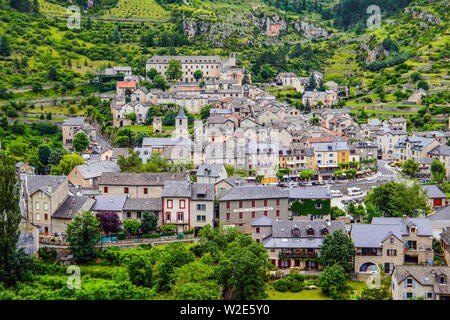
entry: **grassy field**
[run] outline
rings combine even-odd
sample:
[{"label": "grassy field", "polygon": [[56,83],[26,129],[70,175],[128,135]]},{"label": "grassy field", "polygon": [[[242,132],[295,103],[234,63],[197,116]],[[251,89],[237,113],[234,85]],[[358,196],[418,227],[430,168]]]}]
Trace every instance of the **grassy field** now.
[{"label": "grassy field", "polygon": [[41,13],[53,15],[67,15],[69,14],[66,8],[60,5],[54,4],[49,2],[45,0],[38,0],[39,5],[39,9]]},{"label": "grassy field", "polygon": [[[299,292],[289,292],[291,291],[284,292],[280,292],[276,290],[271,286],[267,289],[268,298],[265,300],[330,300],[330,298],[323,293],[321,289],[309,290],[303,290]],[[348,281],[348,285],[355,291],[360,295],[365,287],[366,289],[366,283],[361,281]]]},{"label": "grassy field", "polygon": [[170,18],[170,14],[167,12],[153,0],[119,0],[118,4],[113,8],[106,12],[104,16],[106,17],[123,18],[130,18],[153,19],[161,19],[161,20]]}]

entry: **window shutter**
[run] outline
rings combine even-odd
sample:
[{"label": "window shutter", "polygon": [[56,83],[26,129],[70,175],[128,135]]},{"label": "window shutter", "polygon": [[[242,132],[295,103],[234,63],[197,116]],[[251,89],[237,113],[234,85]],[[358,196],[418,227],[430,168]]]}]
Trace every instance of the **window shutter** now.
[{"label": "window shutter", "polygon": [[407,295],[406,291],[403,295],[403,297],[406,301],[407,297]]},{"label": "window shutter", "polygon": [[413,278],[412,283],[412,287],[415,288],[415,281]]},{"label": "window shutter", "polygon": [[416,298],[416,293],[413,293],[413,298]]},{"label": "window shutter", "polygon": [[404,288],[407,288],[407,282],[405,278],[404,283]]},{"label": "window shutter", "polygon": [[432,298],[435,299],[436,297],[436,295],[433,291],[432,296]]}]

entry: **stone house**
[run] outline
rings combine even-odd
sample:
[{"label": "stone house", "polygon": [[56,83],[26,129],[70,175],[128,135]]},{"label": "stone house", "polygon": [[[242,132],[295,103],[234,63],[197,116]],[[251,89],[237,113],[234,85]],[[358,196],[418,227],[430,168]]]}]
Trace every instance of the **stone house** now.
[{"label": "stone house", "polygon": [[103,172],[120,172],[120,169],[116,163],[111,161],[106,160],[104,161],[96,161],[88,163],[74,167],[68,176],[69,182],[75,186],[80,186],[84,188],[94,188],[98,187],[99,179]]},{"label": "stone house", "polygon": [[226,225],[232,225],[239,229],[241,232],[251,234],[251,227],[250,223],[254,219],[262,216],[266,216],[274,220],[277,219],[284,220],[288,220],[288,193],[284,190],[276,186],[264,186],[260,185],[254,186],[250,184],[249,185],[239,186],[221,192],[218,198],[219,202],[219,221]]},{"label": "stone house", "polygon": [[196,174],[198,183],[211,183],[215,184],[220,181],[226,178],[227,178],[227,173],[224,165],[220,164],[214,164],[204,163],[199,166]]},{"label": "stone house", "polygon": [[421,191],[425,194],[429,202],[430,207],[434,208],[433,209],[448,205],[447,204],[447,196],[435,185],[424,185],[420,186]]},{"label": "stone house", "polygon": [[432,247],[432,237],[433,233],[430,221],[424,218],[407,218],[406,216],[402,218],[373,218],[372,224],[353,224],[351,228],[350,235],[354,243],[356,250],[356,255],[354,258],[354,272],[359,279],[367,279],[373,271],[377,270],[380,264],[384,273],[390,274],[395,266],[402,265],[407,262],[417,264],[433,264],[434,254]]},{"label": "stone house", "polygon": [[391,288],[392,296],[393,300],[407,300],[411,299],[422,298],[425,300],[450,300],[450,286],[449,282],[450,278],[450,267],[446,266],[423,266],[401,265],[400,266],[396,266],[392,275]]},{"label": "stone house", "polygon": [[162,198],[135,198],[127,197],[123,207],[122,220],[133,219],[141,221],[144,211],[150,212],[154,214],[159,218],[157,224],[159,227],[162,223]]},{"label": "stone house", "polygon": [[158,173],[123,173],[103,172],[100,178],[99,185],[99,190],[102,195],[113,195],[111,196],[127,195],[132,198],[156,198],[161,197],[164,185],[166,181],[188,181],[189,177],[188,173],[172,173],[168,172]]},{"label": "stone house", "polygon": [[20,180],[23,175],[35,175],[35,168],[32,166],[26,163],[22,162],[18,162],[15,167],[16,169],[17,179]]},{"label": "stone house", "polygon": [[221,193],[234,187],[249,184],[246,180],[241,177],[237,175],[235,175],[221,180],[215,183],[215,194],[219,197]]},{"label": "stone house", "polygon": [[86,133],[90,141],[96,141],[96,130],[89,124],[85,122],[83,117],[73,117],[75,118],[70,118],[66,120],[62,123],[63,147],[68,150],[72,150],[72,145],[76,134],[81,130]]},{"label": "stone house", "polygon": [[301,269],[321,269],[318,263],[323,237],[334,232],[334,231],[339,230],[346,234],[345,225],[342,221],[316,221],[274,220],[266,216],[262,216],[251,221],[252,238],[259,243],[262,243],[264,247],[268,252],[272,264],[282,269],[296,268]]},{"label": "stone house", "polygon": [[[289,218],[296,220],[307,220],[311,221],[316,220],[322,220],[331,221],[331,198],[332,198],[330,189],[325,187],[305,187],[301,188],[288,188],[289,196]],[[302,212],[295,212],[291,211],[291,207],[296,201]]]},{"label": "stone house", "polygon": [[84,211],[89,211],[92,207],[96,200],[86,196],[68,196],[66,199],[59,207],[52,216],[52,232],[61,235],[67,234],[66,233],[67,224],[71,222],[73,217],[78,214]]}]

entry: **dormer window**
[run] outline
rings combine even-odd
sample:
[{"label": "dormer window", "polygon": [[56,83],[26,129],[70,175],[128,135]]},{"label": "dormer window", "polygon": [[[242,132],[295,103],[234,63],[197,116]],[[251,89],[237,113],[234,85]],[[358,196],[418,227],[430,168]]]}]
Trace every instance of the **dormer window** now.
[{"label": "dormer window", "polygon": [[307,230],[307,235],[314,235],[314,229],[310,228],[308,229]]},{"label": "dormer window", "polygon": [[327,235],[329,233],[328,229],[324,228],[321,230],[321,235]]},{"label": "dormer window", "polygon": [[439,283],[441,284],[445,284],[446,282],[446,277],[443,275],[442,274],[439,278]]},{"label": "dormer window", "polygon": [[410,233],[416,233],[416,227],[415,226],[411,226],[410,229]]},{"label": "dormer window", "polygon": [[293,236],[298,237],[300,234],[300,230],[298,228],[294,228],[293,230],[292,228],[292,234]]}]

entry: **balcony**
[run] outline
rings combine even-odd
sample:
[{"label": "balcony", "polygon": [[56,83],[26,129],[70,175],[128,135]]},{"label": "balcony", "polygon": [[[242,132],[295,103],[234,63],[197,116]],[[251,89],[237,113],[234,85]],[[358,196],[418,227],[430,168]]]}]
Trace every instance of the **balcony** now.
[{"label": "balcony", "polygon": [[315,252],[311,252],[293,251],[283,251],[279,253],[280,258],[313,258],[317,257],[317,254]]}]

